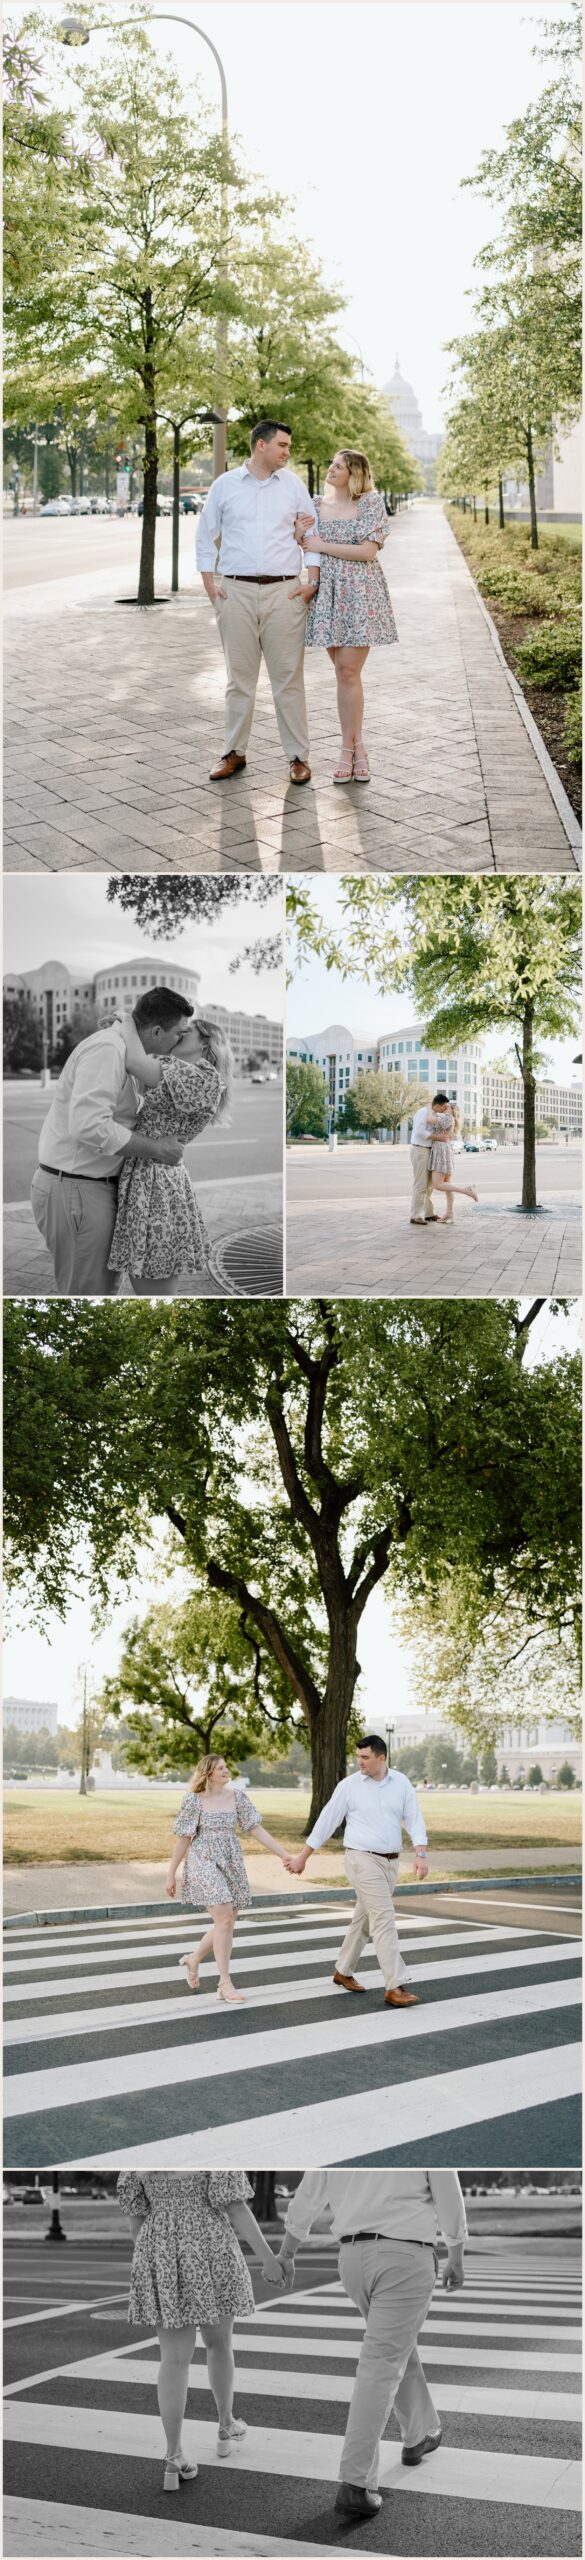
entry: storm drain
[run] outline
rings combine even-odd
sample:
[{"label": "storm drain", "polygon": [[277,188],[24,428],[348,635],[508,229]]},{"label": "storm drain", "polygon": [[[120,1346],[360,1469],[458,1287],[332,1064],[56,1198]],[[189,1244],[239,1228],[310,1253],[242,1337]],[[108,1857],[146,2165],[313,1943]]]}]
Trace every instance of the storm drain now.
[{"label": "storm drain", "polygon": [[282,1294],[283,1280],[282,1235],[278,1225],[268,1225],[249,1231],[242,1231],[226,1235],[214,1246],[209,1259],[213,1274],[227,1293],[245,1296],[274,1296]]}]

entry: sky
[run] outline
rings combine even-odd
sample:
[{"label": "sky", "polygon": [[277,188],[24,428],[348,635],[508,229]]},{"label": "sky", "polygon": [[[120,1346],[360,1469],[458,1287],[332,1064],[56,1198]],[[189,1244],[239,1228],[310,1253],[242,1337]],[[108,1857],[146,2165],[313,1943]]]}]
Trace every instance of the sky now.
[{"label": "sky", "polygon": [[[485,148],[500,145],[504,128],[538,94],[548,75],[531,51],[543,25],[563,16],[564,0],[409,0],[208,0],[179,0],[179,15],[190,16],[212,38],[224,61],[231,131],[240,138],[248,167],[295,201],[294,229],[321,258],[328,278],[349,297],[338,333],[380,386],[389,379],[398,353],[402,371],[414,387],[428,431],[444,423],[445,342],[470,325],[469,290],[475,253],[497,228],[497,214],[480,196],[460,192],[460,179],[474,171]],[[163,54],[168,46],[185,82],[197,76],[212,107],[219,106],[218,72],[205,44],[181,26],[160,24],[153,32]],[[46,16],[60,16],[62,0],[49,0]],[[93,39],[96,60],[108,41],[103,33]],[[168,0],[159,0],[158,16],[173,19]],[[112,0],[112,15],[124,16],[124,0]]]},{"label": "sky", "polygon": [[[379,1034],[393,1033],[414,1019],[412,1002],[404,994],[380,996],[364,981],[343,978],[339,972],[327,970],[322,960],[311,957],[294,978],[287,991],[287,1036],[303,1036],[320,1031],[335,1023],[345,1025],[350,1031],[367,1033],[368,1043]],[[551,1073],[555,1080],[566,1084],[581,1082],[581,1072],[573,1063],[580,1041],[576,1033],[570,1040],[549,1041],[546,1053]],[[338,931],[341,918],[340,889],[335,879],[324,880],[313,874],[310,885],[313,902],[323,920],[331,929]],[[509,1046],[511,1067],[517,1064],[504,1033],[497,1032],[484,1040],[484,1063],[507,1057]]]},{"label": "sky", "polygon": [[[161,1571],[162,1556],[168,1552],[167,1532],[161,1529],[154,1549],[144,1550],[139,1557],[135,1584],[129,1596],[108,1606],[108,1626],[97,1636],[93,1633],[87,1576],[88,1558],[76,1571],[76,1595],[63,1622],[53,1613],[43,1634],[15,1618],[5,1644],[4,1695],[59,1702],[59,1723],[74,1725],[79,1717],[79,1665],[89,1663],[96,1686],[117,1668],[122,1635],[135,1615],[142,1616],[152,1602],[184,1593],[187,1579],[181,1566],[170,1584]],[[380,1588],[371,1597],[361,1623],[359,1649],[363,1672],[359,1700],[366,1724],[383,1715],[390,1722],[417,1703],[408,1651],[395,1635],[387,1599]],[[556,1358],[562,1349],[577,1349],[580,1341],[580,1302],[576,1300],[566,1314],[554,1315],[546,1303],[530,1334],[526,1365]]]},{"label": "sky", "polygon": [[281,1017],[281,980],[279,971],[254,972],[247,962],[230,975],[230,962],[248,944],[277,931],[280,917],[280,883],[275,882],[275,898],[264,908],[240,898],[233,907],[221,910],[215,924],[191,923],[176,936],[157,942],[115,903],[107,904],[107,881],[101,876],[66,874],[43,878],[7,875],[4,894],[4,972],[29,970],[52,958],[91,973],[138,954],[155,966],[166,958],[200,971],[199,1004],[221,1002],[234,1009],[266,1013],[271,1020]]}]

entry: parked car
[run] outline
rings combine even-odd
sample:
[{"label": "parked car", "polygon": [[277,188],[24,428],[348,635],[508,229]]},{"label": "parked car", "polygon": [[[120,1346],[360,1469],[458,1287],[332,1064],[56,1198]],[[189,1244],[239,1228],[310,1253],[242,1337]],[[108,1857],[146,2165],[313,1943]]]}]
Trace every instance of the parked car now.
[{"label": "parked car", "polygon": [[[157,516],[164,515],[171,515],[173,504],[172,497],[165,493],[158,493],[156,509]],[[137,512],[139,516],[143,516],[144,506],[144,502],[141,498],[138,503]]]},{"label": "parked car", "polygon": [[191,512],[196,513],[201,511],[204,502],[203,497],[195,493],[187,492],[181,494],[181,502],[185,515]]},{"label": "parked car", "polygon": [[92,511],[91,504],[91,499],[89,494],[83,494],[71,499],[70,504],[70,512],[74,515],[90,515]]},{"label": "parked car", "polygon": [[93,494],[90,500],[91,514],[107,514],[109,511],[109,501],[104,495],[98,494]]},{"label": "parked car", "polygon": [[497,1151],[498,1143],[497,1139],[493,1138],[488,1138],[483,1141],[484,1145],[485,1151]]},{"label": "parked car", "polygon": [[481,1138],[476,1137],[474,1138],[467,1138],[464,1142],[464,1148],[465,1152],[481,1152],[485,1151],[485,1141]]},{"label": "parked car", "polygon": [[41,516],[69,516],[72,510],[71,501],[66,497],[59,496],[42,503],[40,510]]}]

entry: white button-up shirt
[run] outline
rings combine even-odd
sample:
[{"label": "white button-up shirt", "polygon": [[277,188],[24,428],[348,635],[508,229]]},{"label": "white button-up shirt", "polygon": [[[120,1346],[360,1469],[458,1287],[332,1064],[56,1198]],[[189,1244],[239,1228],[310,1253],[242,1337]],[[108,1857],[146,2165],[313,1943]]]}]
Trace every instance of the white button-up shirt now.
[{"label": "white button-up shirt", "polygon": [[457,2173],[450,2170],[405,2169],[361,2172],[352,2169],[306,2172],[287,2210],[284,2227],[298,2240],[306,2239],[315,2219],[328,2211],[332,2214],[332,2233],[336,2240],[363,2231],[373,2231],[391,2239],[435,2242],[439,2230],[450,2248],[463,2244],[468,2234],[463,2197]]},{"label": "white button-up shirt", "polygon": [[332,1836],[344,1819],[346,1824],[344,1844],[347,1849],[397,1855],[402,1845],[402,1827],[404,1823],[414,1846],[425,1846],[427,1842],[426,1830],[415,1792],[408,1778],[398,1770],[392,1769],[379,1781],[359,1771],[341,1781],[319,1816],[308,1838],[308,1845],[315,1850]]},{"label": "white button-up shirt", "polygon": [[114,1175],[120,1170],[129,1130],[137,1120],[138,1088],[127,1072],[124,1039],[121,1029],[113,1023],[87,1038],[72,1052],[61,1074],[39,1138],[39,1162],[79,1176]]},{"label": "white button-up shirt", "polygon": [[429,1146],[432,1142],[432,1137],[428,1127],[428,1114],[429,1106],[425,1105],[416,1112],[413,1120],[411,1136],[411,1145],[425,1145]]},{"label": "white button-up shirt", "polygon": [[[303,553],[293,532],[297,512],[311,514],[317,531],[317,517],[313,502],[297,473],[284,466],[265,479],[258,479],[246,462],[242,467],[223,474],[213,483],[196,524],[196,562],[200,572],[214,572],[218,566],[223,574],[249,576],[298,576],[304,560],[319,562],[319,554]],[[221,556],[218,564],[217,543],[221,542]]]}]

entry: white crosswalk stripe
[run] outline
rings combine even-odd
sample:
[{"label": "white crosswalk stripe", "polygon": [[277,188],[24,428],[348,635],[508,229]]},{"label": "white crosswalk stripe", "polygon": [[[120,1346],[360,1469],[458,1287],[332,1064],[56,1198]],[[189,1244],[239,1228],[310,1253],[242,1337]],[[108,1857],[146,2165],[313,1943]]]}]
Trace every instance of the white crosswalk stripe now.
[{"label": "white crosswalk stripe", "polygon": [[[382,2515],[337,2539],[334,2503],[344,2428],[364,2326],[341,2286],[330,2250],[331,2279],[268,2305],[234,2326],[238,2408],[248,2430],[227,2466],[217,2461],[216,2430],[205,2358],[197,2341],[191,2368],[184,2444],[199,2477],[181,2491],[179,2515],[161,2512],[162,2437],[156,2402],[157,2340],[130,2331],[129,2342],[20,2380],[5,2399],[7,2502],[5,2534],[6,2560],[101,2560],[101,2553],[127,2560],[222,2560],[341,2560],[341,2550],[412,2553],[460,2548],[479,2560],[498,2550],[517,2553],[546,2548],[550,2560],[563,2560],[580,2549],[579,2387],[569,2380],[561,2341],[577,2317],[580,2297],[574,2262],[548,2253],[540,2276],[535,2251],[501,2248],[501,2259],[486,2258],[471,2241],[468,2291],[455,2297],[435,2292],[420,2347],[443,2430],[443,2444],[414,2470],[402,2467],[397,2427],[392,2419],[381,2450]],[[535,2302],[541,2306],[549,2343],[534,2357]],[[482,2344],[482,2304],[498,2335],[489,2357]],[[531,2524],[546,2511],[546,2542],[531,2543]],[[49,2447],[56,2496],[45,2495],[44,2464]],[[444,2512],[439,2544],[429,2520]],[[449,2536],[450,2505],[457,2520],[457,2541]],[[505,2541],[497,2517],[507,2515]]]},{"label": "white crosswalk stripe", "polygon": [[260,1905],[240,1917],[235,1939],[234,1976],[246,2006],[231,2012],[217,2005],[214,1966],[204,1966],[200,1994],[189,1993],[178,1955],[198,1934],[199,1914],[171,1913],[131,1922],[111,1918],[8,1933],[6,1980],[6,2166],[29,2166],[40,2158],[79,2165],[208,2165],[210,2137],[218,2165],[238,2165],[244,2152],[262,2166],[390,2159],[401,2148],[423,2140],[429,2161],[442,2159],[444,2134],[454,2125],[490,2126],[490,2158],[498,2117],[571,2107],[578,2094],[579,1940],[546,1927],[546,1905],[527,1923],[490,1918],[398,1911],[401,1942],[419,2004],[401,2011],[385,2009],[379,1967],[370,1948],[359,1968],[366,1996],[359,2001],[334,1986],[332,1972],[351,1903],[315,1897],[313,1905]]}]

